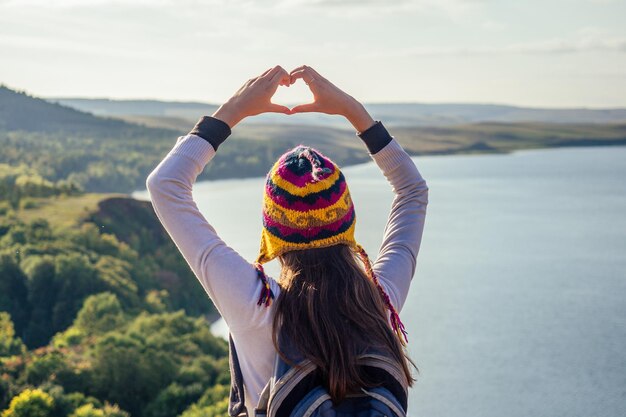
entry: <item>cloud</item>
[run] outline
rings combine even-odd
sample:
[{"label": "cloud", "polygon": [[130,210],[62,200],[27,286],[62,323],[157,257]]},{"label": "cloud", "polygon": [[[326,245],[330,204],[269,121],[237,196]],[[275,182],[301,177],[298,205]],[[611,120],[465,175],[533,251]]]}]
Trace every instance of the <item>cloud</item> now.
[{"label": "cloud", "polygon": [[173,7],[180,9],[192,7],[202,8],[220,5],[231,8],[240,8],[244,11],[267,12],[285,12],[305,9],[311,11],[333,14],[338,11],[351,13],[374,12],[387,13],[400,11],[443,12],[454,15],[461,14],[482,4],[486,1],[484,0],[336,0],[0,0],[0,6],[21,7],[29,7],[33,6],[51,8],[59,8],[113,6]]},{"label": "cloud", "polygon": [[105,6],[109,5],[114,6],[148,6],[152,7],[173,6],[177,5],[186,6],[194,6],[224,4],[226,0],[134,0],[0,0],[0,6],[21,7],[27,7],[34,6],[52,8],[92,7]]},{"label": "cloud", "polygon": [[565,54],[604,51],[608,51],[622,53],[626,52],[626,37],[599,37],[594,34],[588,34],[575,39],[548,39],[539,41],[519,43],[514,43],[502,46],[485,46],[451,47],[423,46],[414,47],[394,52],[392,56],[452,56],[475,55],[495,55],[510,54],[541,55]]},{"label": "cloud", "polygon": [[456,21],[466,18],[477,10],[482,11],[487,0],[321,0],[0,0],[0,9],[31,10],[35,7],[39,10],[65,10],[76,9],[86,11],[93,10],[118,10],[122,8],[140,8],[146,10],[164,10],[178,15],[186,13],[212,13],[219,9],[222,14],[229,12],[246,17],[251,16],[256,18],[273,17],[287,17],[304,14],[312,18],[329,18],[347,20],[381,18],[406,13]]},{"label": "cloud", "polygon": [[301,8],[314,9],[331,12],[335,10],[339,10],[343,12],[349,12],[374,11],[384,13],[401,11],[434,12],[441,12],[454,15],[462,14],[475,8],[483,4],[486,0],[396,0],[392,1],[386,0],[282,0],[274,3],[276,8]]},{"label": "cloud", "polygon": [[505,29],[508,25],[502,22],[493,20],[485,20],[480,26],[484,29],[488,31],[501,31]]}]

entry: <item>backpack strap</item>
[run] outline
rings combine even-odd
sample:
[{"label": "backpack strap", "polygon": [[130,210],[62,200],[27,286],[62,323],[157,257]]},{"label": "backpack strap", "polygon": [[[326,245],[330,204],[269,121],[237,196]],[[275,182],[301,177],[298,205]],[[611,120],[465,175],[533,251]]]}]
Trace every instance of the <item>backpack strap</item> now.
[{"label": "backpack strap", "polygon": [[247,407],[246,409],[245,402],[243,378],[236,350],[232,336],[229,332],[229,366],[231,378],[231,387],[230,392],[228,412],[231,417],[248,416]]},{"label": "backpack strap", "polygon": [[301,399],[313,389],[322,383],[316,366],[298,353],[289,339],[285,335],[281,330],[278,336],[278,345],[281,351],[294,363],[298,364],[301,368],[297,369],[285,361],[278,353],[275,358],[272,375],[261,394],[254,416],[259,417],[267,416],[278,417],[289,417],[292,411]]},{"label": "backpack strap", "polygon": [[267,410],[269,402],[269,399],[273,385],[274,381],[272,377],[267,383],[264,388],[260,396],[258,405],[255,408],[253,417],[262,417],[267,415]]},{"label": "backpack strap", "polygon": [[375,387],[368,390],[362,388],[361,391],[383,404],[396,416],[401,417],[405,417],[407,412],[406,407],[401,405],[398,401],[396,396],[385,388],[381,387]]},{"label": "backpack strap", "polygon": [[323,383],[317,368],[312,362],[305,360],[299,364],[301,368],[292,368],[278,380],[277,380],[272,388],[271,402],[267,411],[268,416],[273,417],[287,417],[291,416],[293,411],[300,401],[312,391]]},{"label": "backpack strap", "polygon": [[408,407],[408,382],[403,371],[395,361],[387,355],[380,353],[371,353],[361,354],[357,362],[369,376],[377,380],[381,381],[381,386],[387,389],[398,401],[406,414]]},{"label": "backpack strap", "polygon": [[[231,378],[231,385],[228,412],[231,417],[248,416],[248,412],[245,403],[244,387],[243,378],[234,342],[231,333],[229,333],[229,366]],[[266,307],[270,306],[272,301],[275,297],[273,292],[270,286],[262,264],[256,262],[254,266],[257,272],[257,276],[262,282],[262,290],[257,305]]]}]

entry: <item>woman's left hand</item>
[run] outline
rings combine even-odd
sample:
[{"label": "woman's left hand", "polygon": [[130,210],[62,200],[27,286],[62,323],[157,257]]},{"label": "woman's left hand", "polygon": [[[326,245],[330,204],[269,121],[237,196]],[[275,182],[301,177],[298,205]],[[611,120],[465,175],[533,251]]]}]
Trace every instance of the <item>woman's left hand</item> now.
[{"label": "woman's left hand", "polygon": [[228,101],[218,108],[212,116],[225,122],[232,128],[238,123],[246,117],[268,112],[274,112],[287,114],[291,114],[291,110],[285,106],[277,104],[271,102],[271,98],[275,93],[279,85],[290,86],[290,74],[280,66],[278,65],[267,70],[259,76],[248,80]]}]

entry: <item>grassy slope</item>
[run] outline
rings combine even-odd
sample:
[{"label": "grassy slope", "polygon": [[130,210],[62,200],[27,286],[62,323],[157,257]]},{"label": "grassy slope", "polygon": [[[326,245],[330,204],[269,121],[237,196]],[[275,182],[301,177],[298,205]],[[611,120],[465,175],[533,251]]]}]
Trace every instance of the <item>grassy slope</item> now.
[{"label": "grassy slope", "polygon": [[[567,146],[626,145],[626,124],[567,124],[545,123],[503,123],[489,122],[443,127],[400,127],[392,126],[387,129],[411,154],[443,154],[505,152],[521,149]],[[335,149],[336,153],[343,154],[363,151],[362,144],[354,139],[356,134],[352,130],[314,126],[244,123],[234,129],[231,141],[243,138],[256,140],[296,142],[301,141],[312,146]],[[123,120],[142,124],[146,126],[172,129],[185,134],[195,122],[182,118],[142,116],[126,116]]]},{"label": "grassy slope", "polygon": [[61,229],[73,227],[79,224],[84,220],[92,213],[98,209],[98,203],[104,200],[114,197],[129,197],[125,194],[103,193],[87,193],[79,196],[62,196],[46,198],[30,198],[38,205],[33,208],[21,209],[16,212],[17,217],[25,222],[29,222],[37,218],[45,218],[50,224],[53,229]]},{"label": "grassy slope", "polygon": [[519,149],[539,148],[567,146],[620,145],[626,144],[626,125],[566,124],[540,123],[480,123],[455,127],[439,128],[395,128],[392,132],[409,152],[417,154],[441,154],[491,152],[507,152]]}]

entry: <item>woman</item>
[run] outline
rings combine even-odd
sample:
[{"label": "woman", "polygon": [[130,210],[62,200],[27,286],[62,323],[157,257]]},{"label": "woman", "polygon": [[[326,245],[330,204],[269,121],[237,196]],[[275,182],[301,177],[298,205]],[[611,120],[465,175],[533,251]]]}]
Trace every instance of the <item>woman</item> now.
[{"label": "woman", "polygon": [[[367,346],[378,346],[390,353],[402,370],[408,386],[414,381],[409,368],[410,360],[403,351],[406,335],[398,314],[404,304],[415,269],[424,226],[429,188],[412,160],[379,121],[374,121],[362,105],[307,65],[289,72],[277,66],[249,80],[210,117],[203,117],[189,134],[179,138],[173,148],[148,177],[146,182],[155,212],[229,327],[240,365],[247,408],[252,410],[271,375],[276,354],[281,354],[276,337],[280,328],[303,355],[319,367],[334,403],[372,382],[355,367],[355,357]],[[192,186],[197,176],[212,159],[235,125],[245,118],[265,112],[280,112],[288,115],[303,112],[318,112],[343,116],[351,123],[373,159],[389,182],[395,195],[377,260],[371,265],[364,249],[354,240],[355,212],[343,174],[331,160],[312,148],[301,145],[283,154],[268,173],[263,208],[263,226],[260,253],[255,263],[248,262],[224,242],[199,211],[192,197]],[[289,108],[270,102],[279,85],[289,86],[301,78],[313,92],[314,102]],[[281,273],[277,281],[264,275],[262,264],[276,258],[281,262]]]}]

